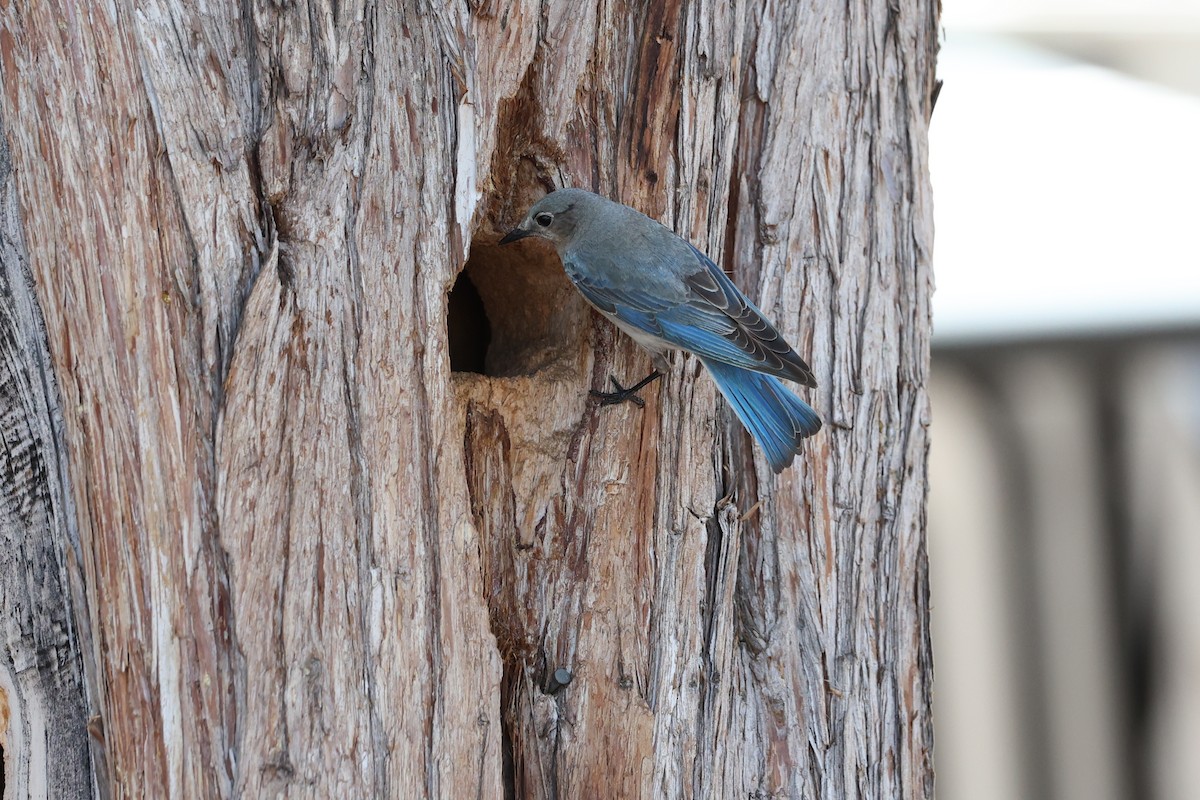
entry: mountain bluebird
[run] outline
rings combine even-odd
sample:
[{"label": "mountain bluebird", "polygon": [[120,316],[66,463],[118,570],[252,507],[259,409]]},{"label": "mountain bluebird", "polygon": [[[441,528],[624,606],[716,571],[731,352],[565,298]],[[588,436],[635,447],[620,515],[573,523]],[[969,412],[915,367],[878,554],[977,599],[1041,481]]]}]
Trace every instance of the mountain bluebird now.
[{"label": "mountain bluebird", "polygon": [[775,473],[791,465],[803,439],[816,433],[822,425],[815,411],[786,388],[779,377],[810,387],[817,386],[809,367],[713,261],[664,226],[629,207],[580,189],[563,189],[548,194],[532,206],[520,225],[501,239],[501,245],[534,235],[554,244],[568,276],[588,302],[652,354],[657,369],[636,385],[626,389],[612,379],[618,392],[596,394],[606,403],[640,399],[633,394],[666,371],[665,351],[679,348],[699,357],[734,411],[763,449]]}]

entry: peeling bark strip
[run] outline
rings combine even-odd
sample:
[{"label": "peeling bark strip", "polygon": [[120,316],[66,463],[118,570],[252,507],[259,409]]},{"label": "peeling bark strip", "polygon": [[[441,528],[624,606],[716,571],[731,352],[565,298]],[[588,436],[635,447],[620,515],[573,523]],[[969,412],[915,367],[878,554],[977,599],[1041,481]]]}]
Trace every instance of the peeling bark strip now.
[{"label": "peeling bark strip", "polygon": [[[66,687],[62,730],[80,732],[87,719],[75,663],[85,666],[99,788],[115,797],[931,797],[929,612],[923,547],[931,226],[925,142],[937,31],[937,4],[655,3],[493,0],[463,4],[133,2],[0,4],[1,113],[12,152],[13,225],[18,218],[63,411],[55,439],[53,381],[36,379],[39,331],[25,327],[8,350],[26,389],[2,396],[14,479],[4,472],[4,536],[27,543],[21,562],[0,559],[0,591],[32,563],[63,598],[78,564],[76,617],[32,616],[34,642],[55,642]],[[599,190],[656,216],[723,262],[813,364],[821,388],[809,395],[829,424],[788,474],[775,478],[693,360],[681,357],[645,406],[597,410],[585,390],[645,372],[647,357],[588,313],[551,254],[532,245],[501,251],[491,245],[533,198],[563,182]],[[11,645],[0,673],[47,687],[46,659],[18,663]],[[452,372],[450,330],[489,340]],[[22,732],[36,724],[8,679],[3,686]],[[89,765],[76,733],[69,746],[74,780]]]}]

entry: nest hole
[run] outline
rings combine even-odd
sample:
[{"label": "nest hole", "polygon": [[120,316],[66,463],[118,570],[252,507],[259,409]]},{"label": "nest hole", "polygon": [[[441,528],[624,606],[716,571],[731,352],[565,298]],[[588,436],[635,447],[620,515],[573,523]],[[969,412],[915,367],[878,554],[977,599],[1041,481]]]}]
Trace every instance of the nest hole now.
[{"label": "nest hole", "polygon": [[450,293],[448,300],[447,324],[451,370],[455,372],[467,372],[486,375],[486,356],[492,340],[491,326],[481,297],[469,275],[464,269],[459,275]]},{"label": "nest hole", "polygon": [[579,354],[581,341],[588,331],[586,306],[570,284],[553,249],[542,242],[524,241],[505,246],[492,243],[475,243],[448,297],[447,328],[452,371],[498,377],[530,375],[559,363],[569,363]]}]

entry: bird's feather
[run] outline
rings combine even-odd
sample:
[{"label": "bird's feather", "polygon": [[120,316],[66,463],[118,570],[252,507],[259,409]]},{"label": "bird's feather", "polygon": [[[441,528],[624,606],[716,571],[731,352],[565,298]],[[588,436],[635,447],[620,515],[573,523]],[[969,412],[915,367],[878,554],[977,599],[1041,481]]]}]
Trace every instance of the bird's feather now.
[{"label": "bird's feather", "polygon": [[701,358],[735,413],[762,448],[773,470],[777,473],[789,466],[800,449],[802,440],[816,433],[821,427],[820,419],[812,408],[793,394],[776,377]]},{"label": "bird's feather", "polygon": [[678,276],[671,291],[664,291],[661,285],[648,284],[644,287],[610,279],[608,275],[622,275],[626,273],[596,270],[594,263],[583,269],[564,258],[568,274],[586,299],[595,307],[618,322],[661,340],[666,346],[683,349],[709,359],[815,386],[815,381],[808,367],[764,316],[711,260],[690,244],[683,253],[686,263],[665,265],[667,269],[643,270],[643,274]]}]

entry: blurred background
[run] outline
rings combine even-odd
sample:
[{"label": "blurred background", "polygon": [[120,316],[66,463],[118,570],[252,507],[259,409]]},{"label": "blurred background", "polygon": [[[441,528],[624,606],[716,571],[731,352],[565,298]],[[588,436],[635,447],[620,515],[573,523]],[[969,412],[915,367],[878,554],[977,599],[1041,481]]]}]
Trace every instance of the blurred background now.
[{"label": "blurred background", "polygon": [[931,152],[937,231],[929,549],[932,573],[938,794],[941,800],[1125,800],[1195,800],[1200,788],[1200,0],[945,0],[939,75],[945,81],[932,119]]}]

